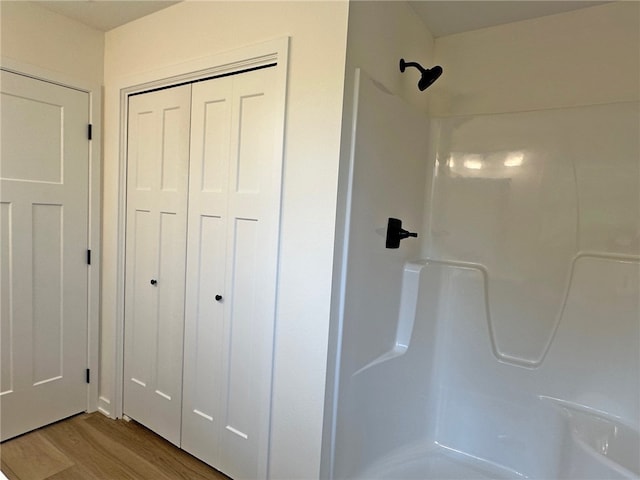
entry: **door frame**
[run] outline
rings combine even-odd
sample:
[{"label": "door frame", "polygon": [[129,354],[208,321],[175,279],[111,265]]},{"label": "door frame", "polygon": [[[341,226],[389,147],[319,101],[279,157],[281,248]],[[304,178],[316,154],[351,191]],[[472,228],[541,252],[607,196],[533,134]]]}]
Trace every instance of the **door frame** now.
[{"label": "door frame", "polygon": [[[102,383],[111,380],[113,393],[112,404],[106,404],[99,409],[113,418],[121,418],[123,414],[124,375],[125,259],[126,223],[127,143],[128,119],[128,96],[132,94],[189,83],[201,80],[240,73],[276,64],[276,103],[278,110],[276,114],[281,141],[276,147],[276,154],[284,159],[284,146],[289,40],[287,36],[189,61],[127,78],[117,82],[112,91],[114,97],[119,98],[118,203],[117,214],[117,225],[115,331],[114,355],[115,361],[113,379],[101,379]],[[100,404],[107,399],[100,398]]]},{"label": "door frame", "polygon": [[91,263],[88,267],[87,316],[87,366],[91,373],[86,398],[87,412],[95,412],[98,408],[99,380],[100,324],[101,275],[102,254],[101,250],[102,200],[102,160],[101,156],[102,134],[102,89],[100,85],[90,83],[30,64],[3,57],[0,57],[0,69],[5,71],[87,93],[89,97],[88,121],[92,126],[92,137],[89,141],[88,216],[88,248],[91,252]]}]

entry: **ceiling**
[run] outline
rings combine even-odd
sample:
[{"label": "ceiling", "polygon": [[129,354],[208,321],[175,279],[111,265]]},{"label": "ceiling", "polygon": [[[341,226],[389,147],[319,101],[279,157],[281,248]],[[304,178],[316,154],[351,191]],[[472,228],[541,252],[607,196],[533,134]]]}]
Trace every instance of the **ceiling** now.
[{"label": "ceiling", "polygon": [[497,1],[461,1],[451,0],[447,1],[415,0],[409,2],[413,9],[421,18],[434,37],[439,37],[492,26],[540,17],[569,11],[609,2],[601,1],[562,1],[558,0],[536,1],[521,0]]},{"label": "ceiling", "polygon": [[[574,10],[607,2],[599,1],[565,1],[561,0],[533,1],[528,0],[468,1],[450,0],[446,1],[414,0],[409,2],[413,9],[422,19],[432,34],[437,37],[528,19]],[[78,21],[101,31],[106,31],[170,6],[181,1],[153,0],[48,0],[36,2],[41,6]]]},{"label": "ceiling", "polygon": [[45,1],[35,1],[38,5],[75,20],[98,30],[107,31],[177,3],[181,1],[150,0],[47,0]]}]

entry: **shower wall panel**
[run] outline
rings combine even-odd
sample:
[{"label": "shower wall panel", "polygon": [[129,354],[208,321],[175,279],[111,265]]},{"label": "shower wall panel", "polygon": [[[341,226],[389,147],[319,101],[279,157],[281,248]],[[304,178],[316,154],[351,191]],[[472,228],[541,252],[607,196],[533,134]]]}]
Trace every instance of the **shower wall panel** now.
[{"label": "shower wall panel", "polygon": [[638,141],[639,123],[637,102],[509,114],[456,117],[440,120],[432,202],[428,207],[431,211],[431,224],[425,256],[432,259],[480,264],[488,271],[488,309],[494,352],[500,360],[525,366],[540,366],[551,343],[569,292],[572,272],[578,254],[588,252],[611,256],[640,255],[640,181]]},{"label": "shower wall panel", "polygon": [[[444,447],[501,468],[508,478],[629,478],[640,473],[637,454],[612,458],[617,447],[637,452],[640,427],[640,197],[639,103],[630,102],[531,112],[447,118],[436,121],[437,145],[432,195],[427,204],[431,218],[424,256],[429,259],[423,278],[437,275],[440,309],[435,315],[423,309],[415,324],[436,322],[434,372],[430,385],[432,415],[437,419],[433,441]],[[584,455],[590,441],[597,445]],[[411,343],[415,349],[432,347]],[[583,456],[571,453],[576,447]]]},{"label": "shower wall panel", "polygon": [[[404,263],[419,257],[420,241],[414,238],[404,239],[398,249],[385,249],[387,219],[391,217],[402,219],[404,229],[421,232],[425,185],[430,184],[427,180],[427,160],[424,155],[427,145],[429,125],[426,115],[416,111],[361,70],[357,69],[349,181],[349,202],[347,211],[345,257],[343,273],[342,338],[339,397],[337,401],[335,463],[339,472],[355,472],[371,457],[386,451],[402,437],[418,438],[426,427],[425,418],[417,419],[412,415],[416,408],[407,408],[405,412],[391,417],[384,415],[389,402],[419,403],[426,383],[408,382],[408,377],[388,377],[381,383],[363,373],[353,384],[354,372],[366,370],[375,359],[392,357],[397,348],[396,341],[397,320]],[[428,357],[422,367],[428,371]],[[371,424],[371,418],[376,418],[376,424]]]}]

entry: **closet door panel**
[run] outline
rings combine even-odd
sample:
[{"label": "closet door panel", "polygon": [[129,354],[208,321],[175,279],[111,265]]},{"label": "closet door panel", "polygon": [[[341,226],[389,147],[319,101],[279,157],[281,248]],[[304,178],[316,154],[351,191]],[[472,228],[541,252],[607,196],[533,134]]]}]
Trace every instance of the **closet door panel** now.
[{"label": "closet door panel", "polygon": [[221,406],[224,413],[224,427],[221,432],[221,459],[219,468],[233,478],[266,478],[274,323],[277,250],[282,159],[276,155],[276,134],[275,119],[276,106],[273,84],[275,77],[275,69],[264,69],[235,77],[231,123],[231,159],[228,216],[229,233],[227,237],[227,274],[226,278],[230,308],[225,310],[225,349],[223,355],[225,378],[224,390],[226,395]]},{"label": "closet door panel", "polygon": [[192,186],[198,188],[201,193],[226,193],[227,187],[229,144],[229,136],[230,126],[228,120],[230,112],[230,98],[226,98],[230,93],[230,79],[225,80],[221,79],[219,95],[207,101],[202,99],[198,100],[197,94],[203,95],[202,90],[196,89],[194,100],[200,102],[198,110],[200,120],[193,133],[197,135],[197,141],[201,143],[196,149],[198,156],[199,164],[194,170],[199,181]]},{"label": "closet door panel", "polygon": [[260,176],[264,160],[264,148],[268,147],[268,130],[261,128],[268,104],[268,99],[264,92],[256,92],[251,89],[241,93],[236,100],[237,101],[235,113],[237,116],[234,120],[235,133],[237,137],[236,166],[233,171],[235,179],[235,192],[242,193],[257,194],[261,189],[261,180]]},{"label": "closet door panel", "polygon": [[[275,143],[282,140],[277,126],[274,89],[275,69],[270,68],[195,84],[193,88],[192,146],[189,221],[190,233],[218,218],[220,223],[214,234],[190,235],[188,253],[184,391],[183,448],[234,478],[266,478],[275,302],[276,266],[282,160]],[[209,251],[221,248],[221,255]],[[221,295],[222,301],[216,301],[214,295]]]},{"label": "closet door panel", "polygon": [[181,425],[185,269],[188,186],[190,113],[190,84],[129,97],[129,115],[127,181],[127,212],[125,306],[124,413],[150,428],[176,445],[180,445]]},{"label": "closet door panel", "polygon": [[226,430],[246,441],[258,422],[259,409],[255,409],[253,398],[258,392],[260,370],[251,367],[260,359],[260,347],[264,339],[259,325],[254,324],[259,312],[255,312],[256,302],[256,284],[257,276],[253,274],[258,266],[256,260],[259,227],[256,220],[236,219],[233,228],[234,246],[233,250],[231,287],[230,291],[232,300],[230,320],[227,326],[225,359],[227,368],[227,378],[224,421]]},{"label": "closet door panel", "polygon": [[220,405],[223,389],[222,359],[224,310],[227,303],[225,291],[225,260],[226,252],[230,130],[233,78],[227,77],[193,85],[189,202],[189,227],[185,316],[185,343],[183,403],[183,448],[215,467],[219,462]]},{"label": "closet door panel", "polygon": [[182,366],[184,315],[185,227],[185,217],[176,212],[160,212],[159,221],[159,243],[157,284],[155,290],[158,296],[157,301],[157,334],[155,338],[156,348],[156,356],[153,360],[157,367],[155,393],[169,401],[181,402],[182,386]]},{"label": "closet door panel", "polygon": [[188,285],[187,294],[185,334],[186,338],[183,401],[183,427],[182,448],[215,467],[219,458],[219,437],[218,433],[220,421],[219,408],[223,382],[222,365],[223,321],[223,303],[226,299],[216,300],[216,296],[224,291],[224,238],[225,226],[221,218],[216,216],[202,215],[197,218],[198,228],[195,232],[192,223],[190,243],[198,241],[199,245],[196,251],[190,251],[188,266]]},{"label": "closet door panel", "polygon": [[145,388],[147,384],[151,384],[154,370],[153,358],[147,353],[154,350],[153,342],[156,337],[156,326],[152,319],[157,309],[157,290],[149,288],[149,272],[155,271],[156,248],[152,236],[156,229],[156,222],[150,210],[136,209],[129,214],[134,218],[129,218],[129,228],[128,236],[134,235],[129,240],[128,259],[135,258],[135,262],[131,262],[127,275],[128,320],[134,317],[127,325],[127,344],[131,346],[129,350],[125,365],[127,373],[127,380]]},{"label": "closet door panel", "polygon": [[200,380],[194,383],[191,398],[193,413],[211,421],[219,415],[215,409],[218,401],[212,401],[221,393],[222,377],[221,367],[222,323],[222,306],[215,298],[216,292],[223,292],[223,272],[219,268],[223,263],[224,241],[224,225],[219,217],[207,216],[201,216],[199,236],[200,244],[207,247],[202,249],[199,253],[199,261],[196,279],[200,287],[197,292],[197,303],[199,310],[195,327],[195,342],[193,356],[195,360],[193,377]]}]

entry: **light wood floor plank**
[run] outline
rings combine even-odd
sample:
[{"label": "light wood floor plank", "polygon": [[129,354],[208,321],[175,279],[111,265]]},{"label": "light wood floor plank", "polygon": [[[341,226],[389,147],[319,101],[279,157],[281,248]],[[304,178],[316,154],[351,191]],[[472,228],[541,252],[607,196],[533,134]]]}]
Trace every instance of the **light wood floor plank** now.
[{"label": "light wood floor plank", "polygon": [[[77,416],[3,443],[0,452],[2,470],[10,480],[222,480],[230,480],[226,476],[196,459],[135,422],[114,421],[98,413]],[[41,455],[43,450],[48,457],[53,456],[53,460],[33,462],[34,455]]]},{"label": "light wood floor plank", "polygon": [[92,472],[85,467],[81,465],[74,465],[74,466],[60,472],[48,478],[47,480],[101,480],[95,476]]},{"label": "light wood floor plank", "polygon": [[[5,476],[10,480],[20,480],[16,473],[12,470],[6,462],[2,459],[0,462],[0,469]],[[1,446],[0,448],[0,458],[2,455]]]},{"label": "light wood floor plank", "polygon": [[[30,480],[44,480],[57,473],[74,465],[72,461],[52,443],[39,432],[35,432],[30,435],[19,437],[2,445],[1,455],[4,462],[9,465],[11,469],[19,479]],[[28,458],[28,462],[23,460]]]},{"label": "light wood floor plank", "polygon": [[117,438],[136,454],[150,461],[173,479],[195,480],[226,479],[226,476],[214,471],[216,476],[211,476],[213,472],[211,468],[194,457],[176,447],[149,430],[134,422],[114,422],[102,416],[92,416],[85,421],[94,428],[109,437]]},{"label": "light wood floor plank", "polygon": [[61,422],[47,428],[44,434],[73,460],[75,464],[82,464],[97,478],[131,480],[169,480],[148,461],[134,454],[117,440],[108,437],[87,427],[86,423],[77,417],[67,422]]}]

